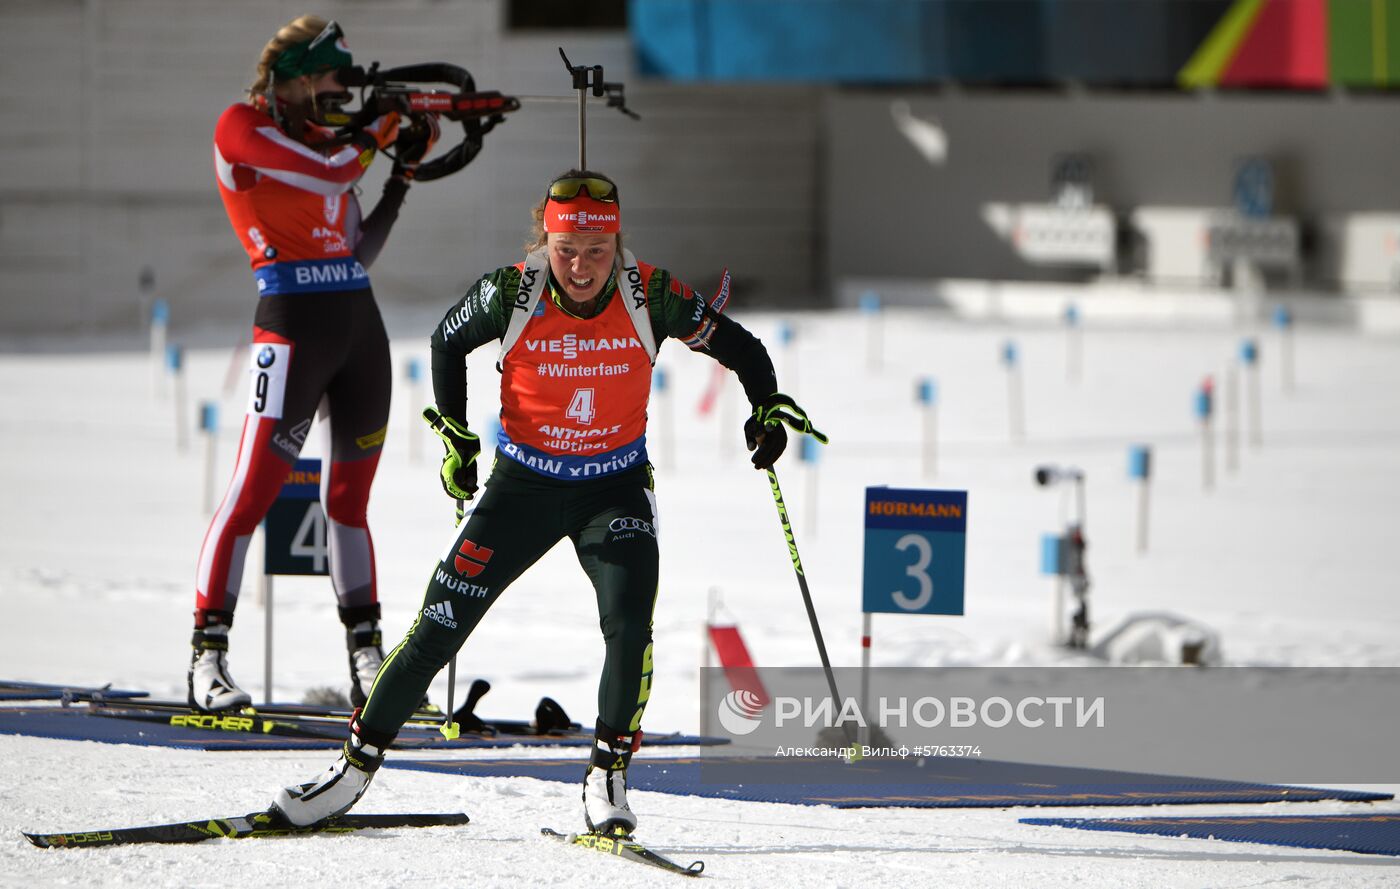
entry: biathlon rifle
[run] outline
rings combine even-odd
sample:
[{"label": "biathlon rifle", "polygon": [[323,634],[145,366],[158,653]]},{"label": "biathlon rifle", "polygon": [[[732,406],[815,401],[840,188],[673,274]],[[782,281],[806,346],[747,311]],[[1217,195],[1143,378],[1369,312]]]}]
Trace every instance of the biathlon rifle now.
[{"label": "biathlon rifle", "polygon": [[[359,88],[361,104],[358,111],[351,113],[338,108],[330,108],[323,117],[328,124],[339,127],[337,135],[347,139],[385,113],[396,110],[411,118],[435,114],[462,125],[464,138],[450,150],[417,166],[413,179],[420,182],[441,178],[456,172],[472,160],[482,147],[482,137],[504,119],[504,114],[520,109],[519,99],[494,91],[478,91],[472,76],[465,68],[447,63],[424,63],[381,69],[376,61],[368,67],[350,66],[340,70],[340,81],[346,88]],[[424,88],[424,85],[445,85],[456,89]]]},{"label": "biathlon rifle", "polygon": [[[350,66],[340,69],[340,82],[347,88],[360,88],[360,109],[347,113],[341,105],[353,97],[347,92],[342,102],[330,101],[321,118],[325,123],[337,127],[337,139],[347,141],[381,115],[393,110],[406,114],[411,122],[432,113],[463,125],[463,140],[446,153],[417,165],[414,175],[416,182],[438,179],[462,169],[481,149],[483,136],[504,119],[504,115],[520,109],[522,99],[532,102],[574,101],[564,96],[509,96],[496,91],[478,91],[470,73],[462,67],[446,63],[424,63],[382,69],[376,61],[368,67]],[[573,66],[561,46],[559,51],[577,95],[579,122],[579,168],[586,168],[586,102],[589,94],[634,120],[641,118],[626,105],[622,83],[605,81],[602,65]],[[423,88],[425,84],[447,85],[456,89]]]}]

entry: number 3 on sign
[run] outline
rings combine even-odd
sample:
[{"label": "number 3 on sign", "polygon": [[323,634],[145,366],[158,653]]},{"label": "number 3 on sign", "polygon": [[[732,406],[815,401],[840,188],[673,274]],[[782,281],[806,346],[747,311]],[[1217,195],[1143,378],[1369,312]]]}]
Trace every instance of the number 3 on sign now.
[{"label": "number 3 on sign", "polygon": [[909,533],[899,538],[895,545],[896,549],[902,551],[913,548],[916,552],[915,562],[905,568],[906,575],[915,579],[918,585],[918,594],[912,597],[906,594],[904,590],[895,590],[892,594],[893,601],[901,608],[910,611],[918,611],[924,608],[932,601],[934,589],[933,582],[927,571],[932,559],[932,548],[928,539],[921,534]]},{"label": "number 3 on sign", "polygon": [[579,388],[574,391],[565,415],[583,425],[590,425],[596,416],[595,401],[595,388]]}]

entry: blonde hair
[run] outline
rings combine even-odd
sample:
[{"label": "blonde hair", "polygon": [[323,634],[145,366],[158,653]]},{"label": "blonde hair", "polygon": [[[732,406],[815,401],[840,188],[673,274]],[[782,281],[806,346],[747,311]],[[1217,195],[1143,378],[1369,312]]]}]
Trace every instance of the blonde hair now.
[{"label": "blonde hair", "polygon": [[[524,245],[526,254],[532,253],[544,247],[547,242],[547,233],[544,229],[544,218],[548,195],[537,202],[531,210],[531,226],[529,238]],[[594,177],[613,182],[612,178],[600,173],[573,168],[550,179],[551,183],[566,178],[583,178]],[[619,262],[623,248],[623,235],[620,231],[616,236],[616,246]]]},{"label": "blonde hair", "polygon": [[284,51],[291,46],[312,40],[328,26],[328,20],[312,15],[304,15],[295,19],[280,29],[274,38],[267,43],[261,53],[256,70],[257,78],[248,89],[250,101],[259,96],[265,95],[272,81],[272,67]]}]

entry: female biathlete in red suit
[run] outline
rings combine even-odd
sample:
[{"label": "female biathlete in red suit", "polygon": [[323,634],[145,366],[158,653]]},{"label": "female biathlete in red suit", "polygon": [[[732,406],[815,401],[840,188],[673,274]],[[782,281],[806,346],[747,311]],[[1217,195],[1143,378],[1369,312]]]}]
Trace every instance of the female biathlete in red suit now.
[{"label": "female biathlete in red suit", "polygon": [[[366,521],[367,502],[385,434],[390,401],[391,371],[387,338],[366,271],[383,245],[403,201],[415,161],[422,159],[436,134],[435,119],[400,131],[398,113],[382,115],[347,144],[334,144],[330,130],[318,124],[326,99],[349,99],[336,71],[352,62],[338,24],[304,15],[282,28],[263,50],[249,101],[229,106],[218,121],[213,149],[218,188],[234,230],[250,258],[259,293],[250,363],[250,395],[232,480],[205,536],[198,566],[192,661],[188,675],[189,702],[195,708],[214,712],[248,704],[251,697],[236,684],[226,666],[228,643],[249,538],[272,504],[306,440],[318,409],[329,459],[321,476],[321,501],[327,515],[330,570],[350,653],[351,699],[362,704],[382,661],[373,545]],[[395,143],[399,159],[372,214],[362,219],[354,189],[376,152]]]}]

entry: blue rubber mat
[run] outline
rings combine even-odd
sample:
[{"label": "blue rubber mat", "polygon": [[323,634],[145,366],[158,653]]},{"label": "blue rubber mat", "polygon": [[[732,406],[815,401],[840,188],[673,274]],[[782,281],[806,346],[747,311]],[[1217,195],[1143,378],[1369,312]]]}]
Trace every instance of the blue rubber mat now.
[{"label": "blue rubber mat", "polygon": [[[307,730],[322,733],[314,738],[260,732],[250,719],[235,717],[206,718],[211,728],[200,728],[168,724],[168,718],[179,714],[162,714],[164,721],[152,722],[116,716],[101,716],[84,707],[0,707],[0,733],[50,738],[206,750],[277,750],[339,748],[345,739],[343,725],[322,722]],[[508,748],[518,745],[530,747],[592,746],[593,731],[542,736],[526,735],[503,735],[492,737],[465,734],[448,742],[433,728],[405,728],[395,743],[395,749],[477,749]],[[648,743],[677,746],[713,744],[719,739],[677,734],[648,736]],[[224,728],[212,727],[220,722]]]},{"label": "blue rubber mat", "polygon": [[1180,817],[1109,819],[1023,818],[1020,823],[1092,830],[1189,837],[1315,849],[1339,850],[1381,855],[1400,856],[1400,814],[1379,814],[1251,817]]},{"label": "blue rubber mat", "polygon": [[[851,808],[864,807],[935,807],[1101,806],[1337,800],[1385,800],[1391,796],[1350,791],[1292,787],[965,759],[921,763],[911,760],[866,760],[852,765],[830,759],[760,758],[638,758],[633,759],[628,775],[628,788],[683,795]],[[399,757],[386,762],[391,767],[479,777],[525,777],[573,783],[581,779],[582,761],[525,759],[416,760]]]}]

